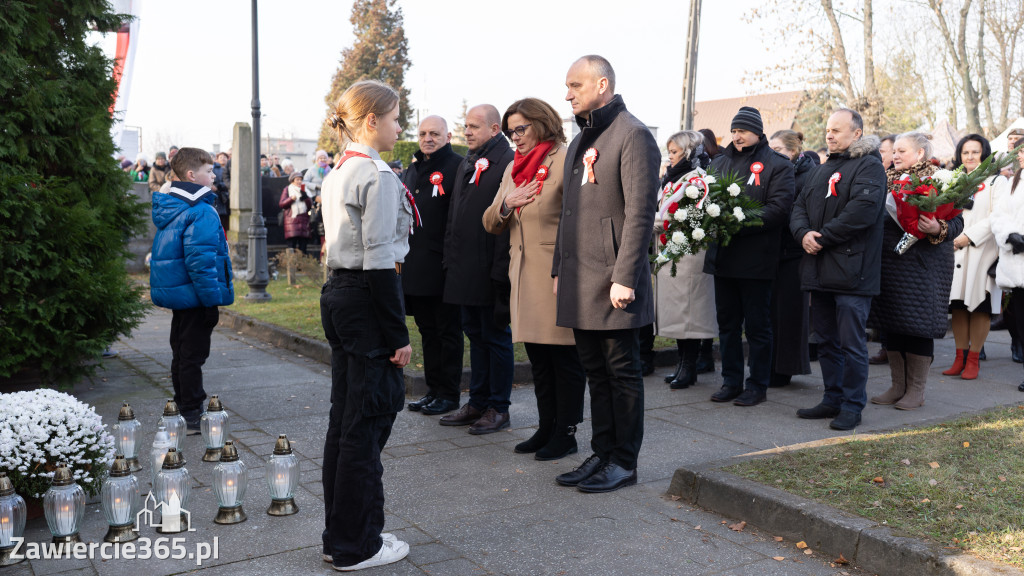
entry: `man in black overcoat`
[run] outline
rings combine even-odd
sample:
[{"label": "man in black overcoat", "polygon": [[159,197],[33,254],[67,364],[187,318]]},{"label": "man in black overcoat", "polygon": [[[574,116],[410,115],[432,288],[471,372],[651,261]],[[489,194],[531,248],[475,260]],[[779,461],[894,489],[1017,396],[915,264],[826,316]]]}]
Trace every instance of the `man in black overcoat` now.
[{"label": "man in black overcoat", "polygon": [[418,126],[419,151],[414,154],[414,160],[403,176],[403,183],[412,193],[423,224],[409,238],[409,253],[406,257],[401,276],[407,314],[413,316],[421,336],[424,361],[424,372],[428,391],[426,395],[408,405],[408,409],[430,415],[443,414],[458,408],[464,347],[459,306],[443,302],[444,285],[443,252],[450,202],[458,168],[464,158],[452,150],[447,122],[441,116],[428,116]]},{"label": "man in black overcoat", "polygon": [[460,306],[463,330],[470,342],[471,377],[469,401],[457,411],[442,417],[439,424],[450,426],[470,425],[470,434],[489,434],[508,427],[514,360],[508,308],[510,288],[508,274],[510,241],[508,231],[498,236],[486,233],[482,221],[483,213],[491,204],[499,188],[506,166],[513,160],[514,154],[508,141],[501,132],[501,117],[494,105],[480,105],[469,109],[466,115],[465,133],[470,152],[456,172],[444,247],[445,284],[443,302]]}]

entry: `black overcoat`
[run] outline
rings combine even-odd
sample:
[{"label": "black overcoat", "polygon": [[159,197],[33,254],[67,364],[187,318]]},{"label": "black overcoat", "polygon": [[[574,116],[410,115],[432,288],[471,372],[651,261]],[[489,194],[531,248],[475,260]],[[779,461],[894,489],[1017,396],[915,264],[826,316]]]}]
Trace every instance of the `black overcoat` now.
[{"label": "black overcoat", "polygon": [[[508,230],[497,236],[487,233],[482,224],[482,217],[498,190],[506,167],[513,159],[514,153],[505,137],[499,133],[482,147],[480,156],[472,153],[458,166],[451,198],[444,247],[445,282],[443,300],[447,303],[466,306],[491,306],[495,304],[494,281],[508,283],[509,245]],[[488,158],[489,166],[482,172],[479,182],[470,183],[478,157]]]},{"label": "black overcoat", "polygon": [[[409,252],[405,259],[401,275],[404,294],[416,296],[442,296],[444,284],[443,253],[450,203],[455,185],[458,168],[464,158],[453,151],[450,142],[427,158],[419,150],[414,154],[415,158],[403,175],[403,183],[412,192],[423,226],[414,228],[414,232],[409,238]],[[430,182],[431,175],[438,172],[443,176],[438,196],[433,196],[434,185]]]}]

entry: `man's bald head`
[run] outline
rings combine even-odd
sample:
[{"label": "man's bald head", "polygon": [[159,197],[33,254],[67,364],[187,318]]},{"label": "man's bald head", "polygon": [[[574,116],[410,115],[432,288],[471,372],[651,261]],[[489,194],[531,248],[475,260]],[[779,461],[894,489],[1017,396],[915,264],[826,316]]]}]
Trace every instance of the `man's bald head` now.
[{"label": "man's bald head", "polygon": [[474,151],[479,149],[501,131],[501,116],[496,107],[489,104],[481,104],[468,109],[466,116],[465,135],[470,150]]},{"label": "man's bald head", "polygon": [[451,141],[451,134],[448,130],[448,125],[444,118],[436,115],[425,117],[420,123],[418,129],[418,138],[420,151],[428,157]]},{"label": "man's bald head", "polygon": [[566,86],[568,90],[565,98],[571,105],[574,114],[587,119],[591,112],[608,104],[614,98],[615,74],[610,64],[605,58],[595,55],[587,55],[580,58],[571,65],[566,77]]}]

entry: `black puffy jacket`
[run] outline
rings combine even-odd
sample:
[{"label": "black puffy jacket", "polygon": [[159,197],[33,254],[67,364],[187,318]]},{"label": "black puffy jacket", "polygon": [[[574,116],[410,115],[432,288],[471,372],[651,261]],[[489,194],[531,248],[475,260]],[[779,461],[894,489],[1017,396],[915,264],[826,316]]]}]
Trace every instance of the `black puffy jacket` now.
[{"label": "black puffy jacket", "polygon": [[[878,151],[879,141],[877,137],[867,136],[856,142],[844,153],[830,155],[827,161],[812,172],[794,205],[789,227],[796,241],[800,242],[809,231],[816,231],[822,235],[817,241],[824,248],[816,255],[805,254],[801,263],[801,288],[805,290],[871,296],[878,294],[880,285],[880,257],[886,188],[886,177]],[[837,174],[836,196],[831,196],[829,182]]]}]

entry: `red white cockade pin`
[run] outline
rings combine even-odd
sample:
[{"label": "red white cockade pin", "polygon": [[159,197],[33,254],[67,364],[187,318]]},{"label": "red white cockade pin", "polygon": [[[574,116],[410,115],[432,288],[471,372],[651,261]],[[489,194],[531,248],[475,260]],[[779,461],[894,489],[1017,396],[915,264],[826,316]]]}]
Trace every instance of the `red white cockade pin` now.
[{"label": "red white cockade pin", "polygon": [[594,165],[598,157],[598,151],[592,147],[587,150],[583,156],[583,160],[585,168],[585,172],[582,179],[581,186],[586,184],[589,180],[590,183],[596,183],[596,179],[594,171]]},{"label": "red white cockade pin", "polygon": [[764,170],[764,165],[760,162],[754,162],[750,167],[751,174],[748,180],[747,184],[748,186],[752,184],[759,186],[761,185],[760,180],[760,173]]},{"label": "red white cockade pin", "polygon": [[829,190],[827,194],[826,193],[826,198],[831,197],[836,197],[837,195],[835,186],[841,179],[841,173],[835,171],[829,179]]},{"label": "red white cockade pin", "polygon": [[444,196],[445,194],[442,184],[443,182],[443,175],[438,171],[431,174],[429,180],[433,187],[432,197]]},{"label": "red white cockade pin", "polygon": [[469,183],[474,183],[479,186],[480,177],[483,172],[489,168],[489,162],[487,158],[481,158],[476,161],[475,166],[475,170],[473,175]]},{"label": "red white cockade pin", "polygon": [[550,169],[546,166],[542,165],[538,169],[535,177],[537,181],[542,183],[545,181],[549,174]]}]

